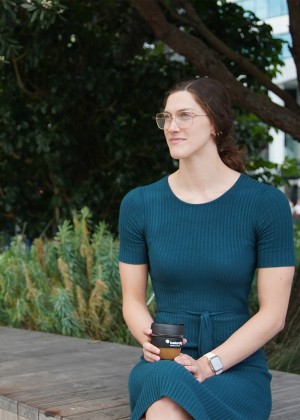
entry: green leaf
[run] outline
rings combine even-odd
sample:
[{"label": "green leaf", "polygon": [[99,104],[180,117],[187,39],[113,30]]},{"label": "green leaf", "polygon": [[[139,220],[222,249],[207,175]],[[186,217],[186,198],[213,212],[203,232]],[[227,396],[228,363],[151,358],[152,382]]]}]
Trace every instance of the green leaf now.
[{"label": "green leaf", "polygon": [[36,6],[32,4],[24,3],[23,2],[20,6],[28,11],[31,11],[36,10]]},{"label": "green leaf", "polygon": [[30,23],[32,23],[37,19],[39,14],[39,10],[37,8],[32,14],[30,19]]}]

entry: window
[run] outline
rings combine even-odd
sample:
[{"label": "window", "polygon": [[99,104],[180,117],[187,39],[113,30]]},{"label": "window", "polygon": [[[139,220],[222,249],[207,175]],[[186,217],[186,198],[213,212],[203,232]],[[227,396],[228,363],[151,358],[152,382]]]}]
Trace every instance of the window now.
[{"label": "window", "polygon": [[253,11],[260,19],[264,19],[288,14],[288,9],[286,0],[240,0],[236,2],[246,10]]},{"label": "window", "polygon": [[282,49],[281,58],[284,60],[291,57],[291,53],[289,47],[290,44],[291,46],[291,34],[289,33],[284,33],[282,34],[278,34],[274,35],[274,38],[279,38],[284,40],[288,42],[286,43],[284,43],[282,47]]}]

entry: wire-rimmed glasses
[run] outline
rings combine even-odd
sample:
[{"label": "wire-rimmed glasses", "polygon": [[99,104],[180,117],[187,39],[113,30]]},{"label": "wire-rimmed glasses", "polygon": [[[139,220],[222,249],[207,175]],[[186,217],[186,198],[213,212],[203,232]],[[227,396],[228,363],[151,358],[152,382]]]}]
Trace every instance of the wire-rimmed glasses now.
[{"label": "wire-rimmed glasses", "polygon": [[158,128],[162,130],[168,129],[173,119],[175,120],[177,126],[182,129],[190,127],[193,123],[193,118],[195,117],[202,116],[206,116],[206,114],[194,114],[190,112],[184,111],[178,111],[173,117],[170,113],[166,112],[158,113],[155,118]]}]

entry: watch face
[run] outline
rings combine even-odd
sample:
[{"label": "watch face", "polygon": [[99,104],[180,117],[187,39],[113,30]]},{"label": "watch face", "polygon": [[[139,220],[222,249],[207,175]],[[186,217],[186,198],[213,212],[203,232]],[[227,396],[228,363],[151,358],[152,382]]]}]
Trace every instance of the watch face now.
[{"label": "watch face", "polygon": [[214,370],[217,371],[223,368],[223,366],[219,358],[219,357],[216,356],[211,359],[211,363],[213,367]]}]

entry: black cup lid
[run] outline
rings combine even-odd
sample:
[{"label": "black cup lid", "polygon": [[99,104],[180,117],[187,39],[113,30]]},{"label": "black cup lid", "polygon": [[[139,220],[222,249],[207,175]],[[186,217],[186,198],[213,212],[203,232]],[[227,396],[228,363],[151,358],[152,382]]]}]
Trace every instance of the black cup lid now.
[{"label": "black cup lid", "polygon": [[158,335],[173,335],[171,336],[182,335],[183,337],[184,329],[184,325],[183,323],[177,324],[171,324],[159,323],[153,322],[151,326],[152,332],[153,334]]}]

